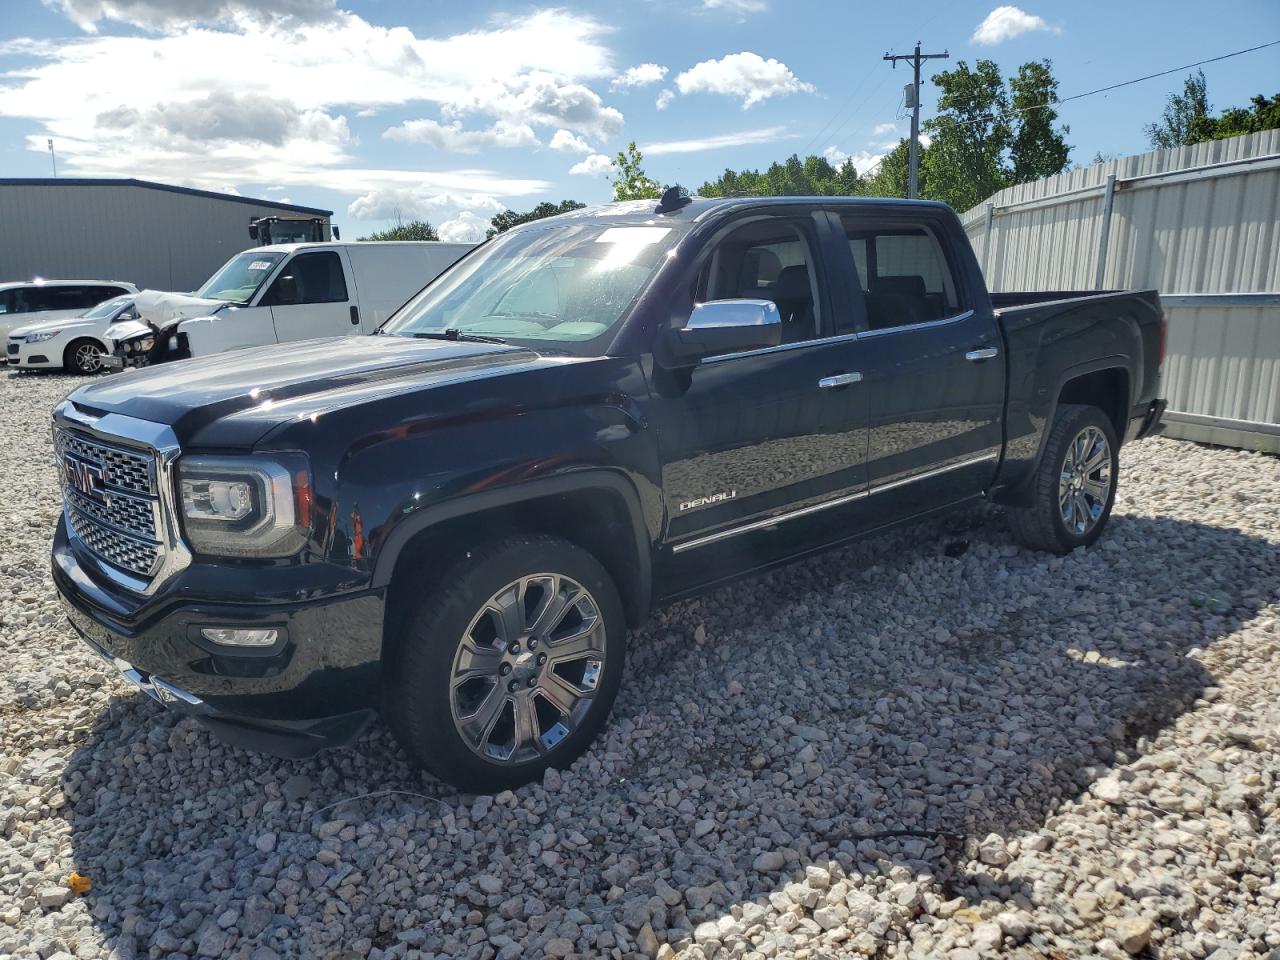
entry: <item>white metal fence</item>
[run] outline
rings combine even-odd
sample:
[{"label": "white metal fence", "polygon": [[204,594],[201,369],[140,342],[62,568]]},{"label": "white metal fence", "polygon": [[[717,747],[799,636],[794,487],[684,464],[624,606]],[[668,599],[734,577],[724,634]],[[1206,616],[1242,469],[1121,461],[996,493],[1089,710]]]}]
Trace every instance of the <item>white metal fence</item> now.
[{"label": "white metal fence", "polygon": [[1003,190],[961,216],[991,291],[1155,288],[1160,291],[1169,324],[1163,391],[1169,403],[1167,435],[1280,453],[1280,129],[1114,160]]}]

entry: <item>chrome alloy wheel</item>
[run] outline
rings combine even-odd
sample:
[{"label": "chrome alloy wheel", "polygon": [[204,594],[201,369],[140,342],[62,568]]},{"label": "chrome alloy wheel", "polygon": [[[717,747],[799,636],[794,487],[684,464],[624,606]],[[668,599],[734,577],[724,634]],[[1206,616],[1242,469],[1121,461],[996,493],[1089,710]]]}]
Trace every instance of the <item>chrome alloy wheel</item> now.
[{"label": "chrome alloy wheel", "polygon": [[540,759],[573,731],[587,713],[603,673],[606,651],[604,619],[594,598],[582,585],[565,576],[543,573],[523,577],[496,592],[475,616],[459,642],[450,678],[450,710],[456,729],[472,751],[488,760],[512,764]]},{"label": "chrome alloy wheel", "polygon": [[1103,432],[1095,426],[1087,426],[1078,433],[1069,446],[1061,471],[1059,485],[1059,502],[1061,518],[1067,530],[1077,536],[1085,535],[1095,526],[1106,509],[1111,488],[1113,460],[1109,444]]},{"label": "chrome alloy wheel", "polygon": [[74,361],[77,369],[83,373],[97,373],[103,366],[103,353],[96,344],[84,343],[77,348],[74,355]]}]

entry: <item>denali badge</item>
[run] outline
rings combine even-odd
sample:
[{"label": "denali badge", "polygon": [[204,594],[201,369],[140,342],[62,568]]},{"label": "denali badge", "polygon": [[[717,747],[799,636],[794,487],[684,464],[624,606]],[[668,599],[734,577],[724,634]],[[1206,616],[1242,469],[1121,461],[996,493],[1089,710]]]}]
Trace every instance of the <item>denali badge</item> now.
[{"label": "denali badge", "polygon": [[66,454],[64,458],[64,467],[67,480],[76,490],[93,499],[100,501],[106,500],[103,488],[104,478],[104,472],[101,466],[85,462]]},{"label": "denali badge", "polygon": [[728,492],[722,492],[684,502],[679,505],[679,511],[683,512],[687,510],[708,506],[718,503],[736,498],[736,490]]}]

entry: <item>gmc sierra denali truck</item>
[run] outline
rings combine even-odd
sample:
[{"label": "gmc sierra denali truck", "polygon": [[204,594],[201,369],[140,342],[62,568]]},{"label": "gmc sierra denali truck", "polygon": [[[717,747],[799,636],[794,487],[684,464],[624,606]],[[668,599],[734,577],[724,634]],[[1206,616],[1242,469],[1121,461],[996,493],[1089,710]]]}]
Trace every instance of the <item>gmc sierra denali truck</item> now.
[{"label": "gmc sierra denali truck", "polygon": [[1157,429],[1163,320],[1156,292],[989,294],[956,215],[940,203],[821,198],[691,200],[673,194],[583,210],[516,228],[475,249],[414,297],[373,336],[306,341],[153,367],[81,386],[55,409],[53,430],[65,502],[52,550],[52,572],[72,623],[92,646],[156,701],[200,717],[225,741],[294,757],[349,740],[380,712],[411,759],[465,790],[512,788],[582,754],[605,722],[621,680],[627,634],[652,608],[737,577],[928,514],[989,498],[1008,507],[1014,534],[1030,548],[1061,553],[1095,542],[1113,509],[1121,445]]}]

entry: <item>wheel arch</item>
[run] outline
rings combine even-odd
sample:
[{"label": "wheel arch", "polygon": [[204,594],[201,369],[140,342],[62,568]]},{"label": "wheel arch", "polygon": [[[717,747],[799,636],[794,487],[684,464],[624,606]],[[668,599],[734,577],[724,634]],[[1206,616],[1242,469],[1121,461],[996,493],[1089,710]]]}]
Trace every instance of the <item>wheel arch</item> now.
[{"label": "wheel arch", "polygon": [[648,615],[652,596],[652,553],[636,489],[627,479],[611,470],[595,469],[532,481],[513,487],[467,495],[429,507],[400,522],[386,539],[375,558],[372,586],[388,590],[387,625],[393,625],[400,600],[408,594],[405,586],[414,571],[438,572],[472,542],[513,533],[542,533],[561,537],[594,555],[611,575],[621,597],[629,626],[640,625]]},{"label": "wheel arch", "polygon": [[1118,355],[1098,359],[1070,367],[1060,373],[1054,389],[1049,392],[1050,400],[1045,413],[1034,457],[1016,483],[1001,487],[992,495],[995,502],[1011,506],[1026,506],[1030,501],[1034,480],[1045,452],[1059,409],[1065,404],[1083,404],[1097,407],[1103,411],[1114,428],[1117,439],[1117,450],[1122,443],[1132,401],[1133,380],[1131,359],[1125,356]]},{"label": "wheel arch", "polygon": [[104,341],[95,335],[84,334],[73,338],[62,351],[62,358],[64,370],[74,369],[73,356],[74,349],[84,342],[94,343],[105,356],[109,356],[111,352]]}]

